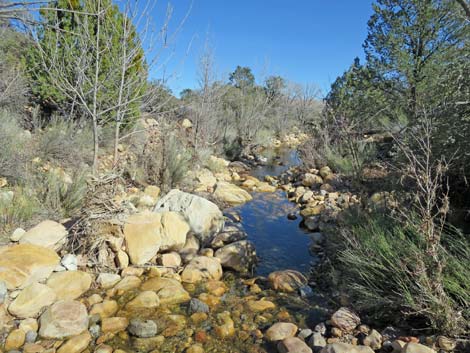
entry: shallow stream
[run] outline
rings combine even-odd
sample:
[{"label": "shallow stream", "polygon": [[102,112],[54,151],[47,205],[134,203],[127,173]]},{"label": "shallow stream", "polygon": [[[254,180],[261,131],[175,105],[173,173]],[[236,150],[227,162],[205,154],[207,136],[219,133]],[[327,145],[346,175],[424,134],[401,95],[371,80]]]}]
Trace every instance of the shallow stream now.
[{"label": "shallow stream", "polygon": [[[309,253],[309,247],[310,239],[307,232],[300,227],[301,217],[291,221],[286,217],[290,213],[299,213],[296,205],[288,200],[284,191],[280,190],[273,193],[266,193],[252,192],[253,200],[232,209],[241,216],[241,222],[248,235],[248,239],[254,243],[259,258],[259,262],[256,271],[257,275],[266,276],[272,271],[288,269],[296,270],[306,274],[315,258]],[[260,166],[254,169],[251,174],[261,180],[266,176],[278,176],[288,169],[301,163],[297,151],[293,150],[280,151],[277,157],[264,166]]]}]

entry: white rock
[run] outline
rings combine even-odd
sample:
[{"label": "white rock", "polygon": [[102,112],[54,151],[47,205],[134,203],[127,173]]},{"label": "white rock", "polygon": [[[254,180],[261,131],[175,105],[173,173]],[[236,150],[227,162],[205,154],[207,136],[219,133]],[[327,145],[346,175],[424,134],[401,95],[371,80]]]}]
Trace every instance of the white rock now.
[{"label": "white rock", "polygon": [[72,271],[76,271],[78,267],[78,262],[76,256],[72,254],[67,254],[62,258],[61,263],[67,270]]},{"label": "white rock", "polygon": [[26,232],[25,230],[21,228],[17,228],[12,234],[10,237],[10,240],[13,242],[18,242],[21,238]]}]

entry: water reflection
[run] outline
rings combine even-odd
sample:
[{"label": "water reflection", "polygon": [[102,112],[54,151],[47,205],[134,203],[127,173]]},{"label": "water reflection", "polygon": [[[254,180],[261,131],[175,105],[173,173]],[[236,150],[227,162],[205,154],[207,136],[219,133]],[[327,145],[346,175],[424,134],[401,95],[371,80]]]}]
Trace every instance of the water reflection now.
[{"label": "water reflection", "polygon": [[[310,263],[313,259],[308,250],[310,240],[306,232],[299,227],[300,218],[293,221],[287,219],[287,214],[299,212],[297,206],[288,201],[284,191],[278,191],[274,193],[252,193],[253,200],[233,209],[240,214],[244,228],[248,234],[248,238],[254,243],[260,260],[256,271],[258,275],[267,275],[272,271],[284,269],[292,269],[307,273],[310,267]],[[296,151],[284,151],[280,156],[282,165],[272,164],[256,168],[252,174],[261,180],[267,175],[279,175],[292,166],[299,165],[300,161]]]}]

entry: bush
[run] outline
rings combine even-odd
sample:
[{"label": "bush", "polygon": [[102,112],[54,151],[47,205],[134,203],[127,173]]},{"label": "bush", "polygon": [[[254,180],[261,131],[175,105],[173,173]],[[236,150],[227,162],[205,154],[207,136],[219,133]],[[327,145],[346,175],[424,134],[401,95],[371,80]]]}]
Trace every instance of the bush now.
[{"label": "bush", "polygon": [[[379,215],[360,217],[356,214],[342,231],[336,258],[338,281],[359,310],[383,319],[389,320],[398,316],[403,312],[415,318],[424,318],[427,324],[437,331],[455,335],[465,331],[470,318],[470,241],[454,229],[448,229],[443,236],[443,244],[440,250],[441,263],[446,265],[443,270],[443,283],[434,283],[433,277],[429,275],[433,264],[426,250],[426,244],[419,230],[412,226],[405,226],[395,220]],[[439,292],[442,287],[443,293]]]},{"label": "bush", "polygon": [[93,159],[93,139],[91,129],[87,125],[62,117],[56,116],[51,119],[41,131],[36,131],[37,146],[37,150],[40,158],[47,161],[53,161],[64,167],[76,169],[80,168],[82,164],[91,164]]},{"label": "bush", "polygon": [[29,162],[31,158],[31,154],[32,148],[27,145],[32,143],[29,134],[20,127],[17,117],[5,110],[0,110],[0,177],[6,177],[10,182],[23,180],[27,177]]},{"label": "bush", "polygon": [[0,243],[4,243],[8,240],[9,236],[14,229],[18,227],[25,227],[29,226],[32,219],[40,211],[40,206],[34,194],[30,191],[20,188],[16,188],[11,190],[0,191]]},{"label": "bush", "polygon": [[130,152],[135,156],[126,166],[125,174],[134,181],[140,184],[145,185],[149,183],[160,186],[162,190],[167,191],[183,180],[186,173],[191,167],[193,158],[193,154],[184,144],[179,136],[175,135],[171,126],[162,126],[156,131],[149,130],[133,135],[130,144]]},{"label": "bush", "polygon": [[63,175],[59,174],[56,169],[47,173],[41,174],[36,177],[34,188],[40,201],[44,211],[50,217],[57,219],[74,216],[81,208],[87,191],[87,186],[85,174],[81,173],[77,173],[72,176],[71,180],[66,180]]}]

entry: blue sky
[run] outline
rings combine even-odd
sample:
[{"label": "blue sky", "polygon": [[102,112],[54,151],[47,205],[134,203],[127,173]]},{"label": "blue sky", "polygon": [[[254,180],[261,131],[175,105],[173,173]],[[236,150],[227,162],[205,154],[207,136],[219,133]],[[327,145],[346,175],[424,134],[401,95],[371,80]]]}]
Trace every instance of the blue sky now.
[{"label": "blue sky", "polygon": [[[168,84],[176,95],[184,88],[193,88],[197,86],[197,62],[206,40],[207,34],[215,56],[216,68],[220,77],[225,79],[237,65],[252,67],[258,81],[270,74],[280,75],[292,81],[304,84],[317,84],[323,91],[327,91],[330,85],[352,62],[355,56],[363,57],[362,44],[366,36],[367,21],[372,11],[371,0],[173,0],[172,5],[174,10],[171,22],[170,29],[174,29],[188,13],[187,20],[166,55],[172,54],[165,71],[166,76],[172,76]],[[161,19],[167,3],[161,0],[153,10],[154,17]],[[154,74],[159,78],[165,74],[161,71]]]}]

